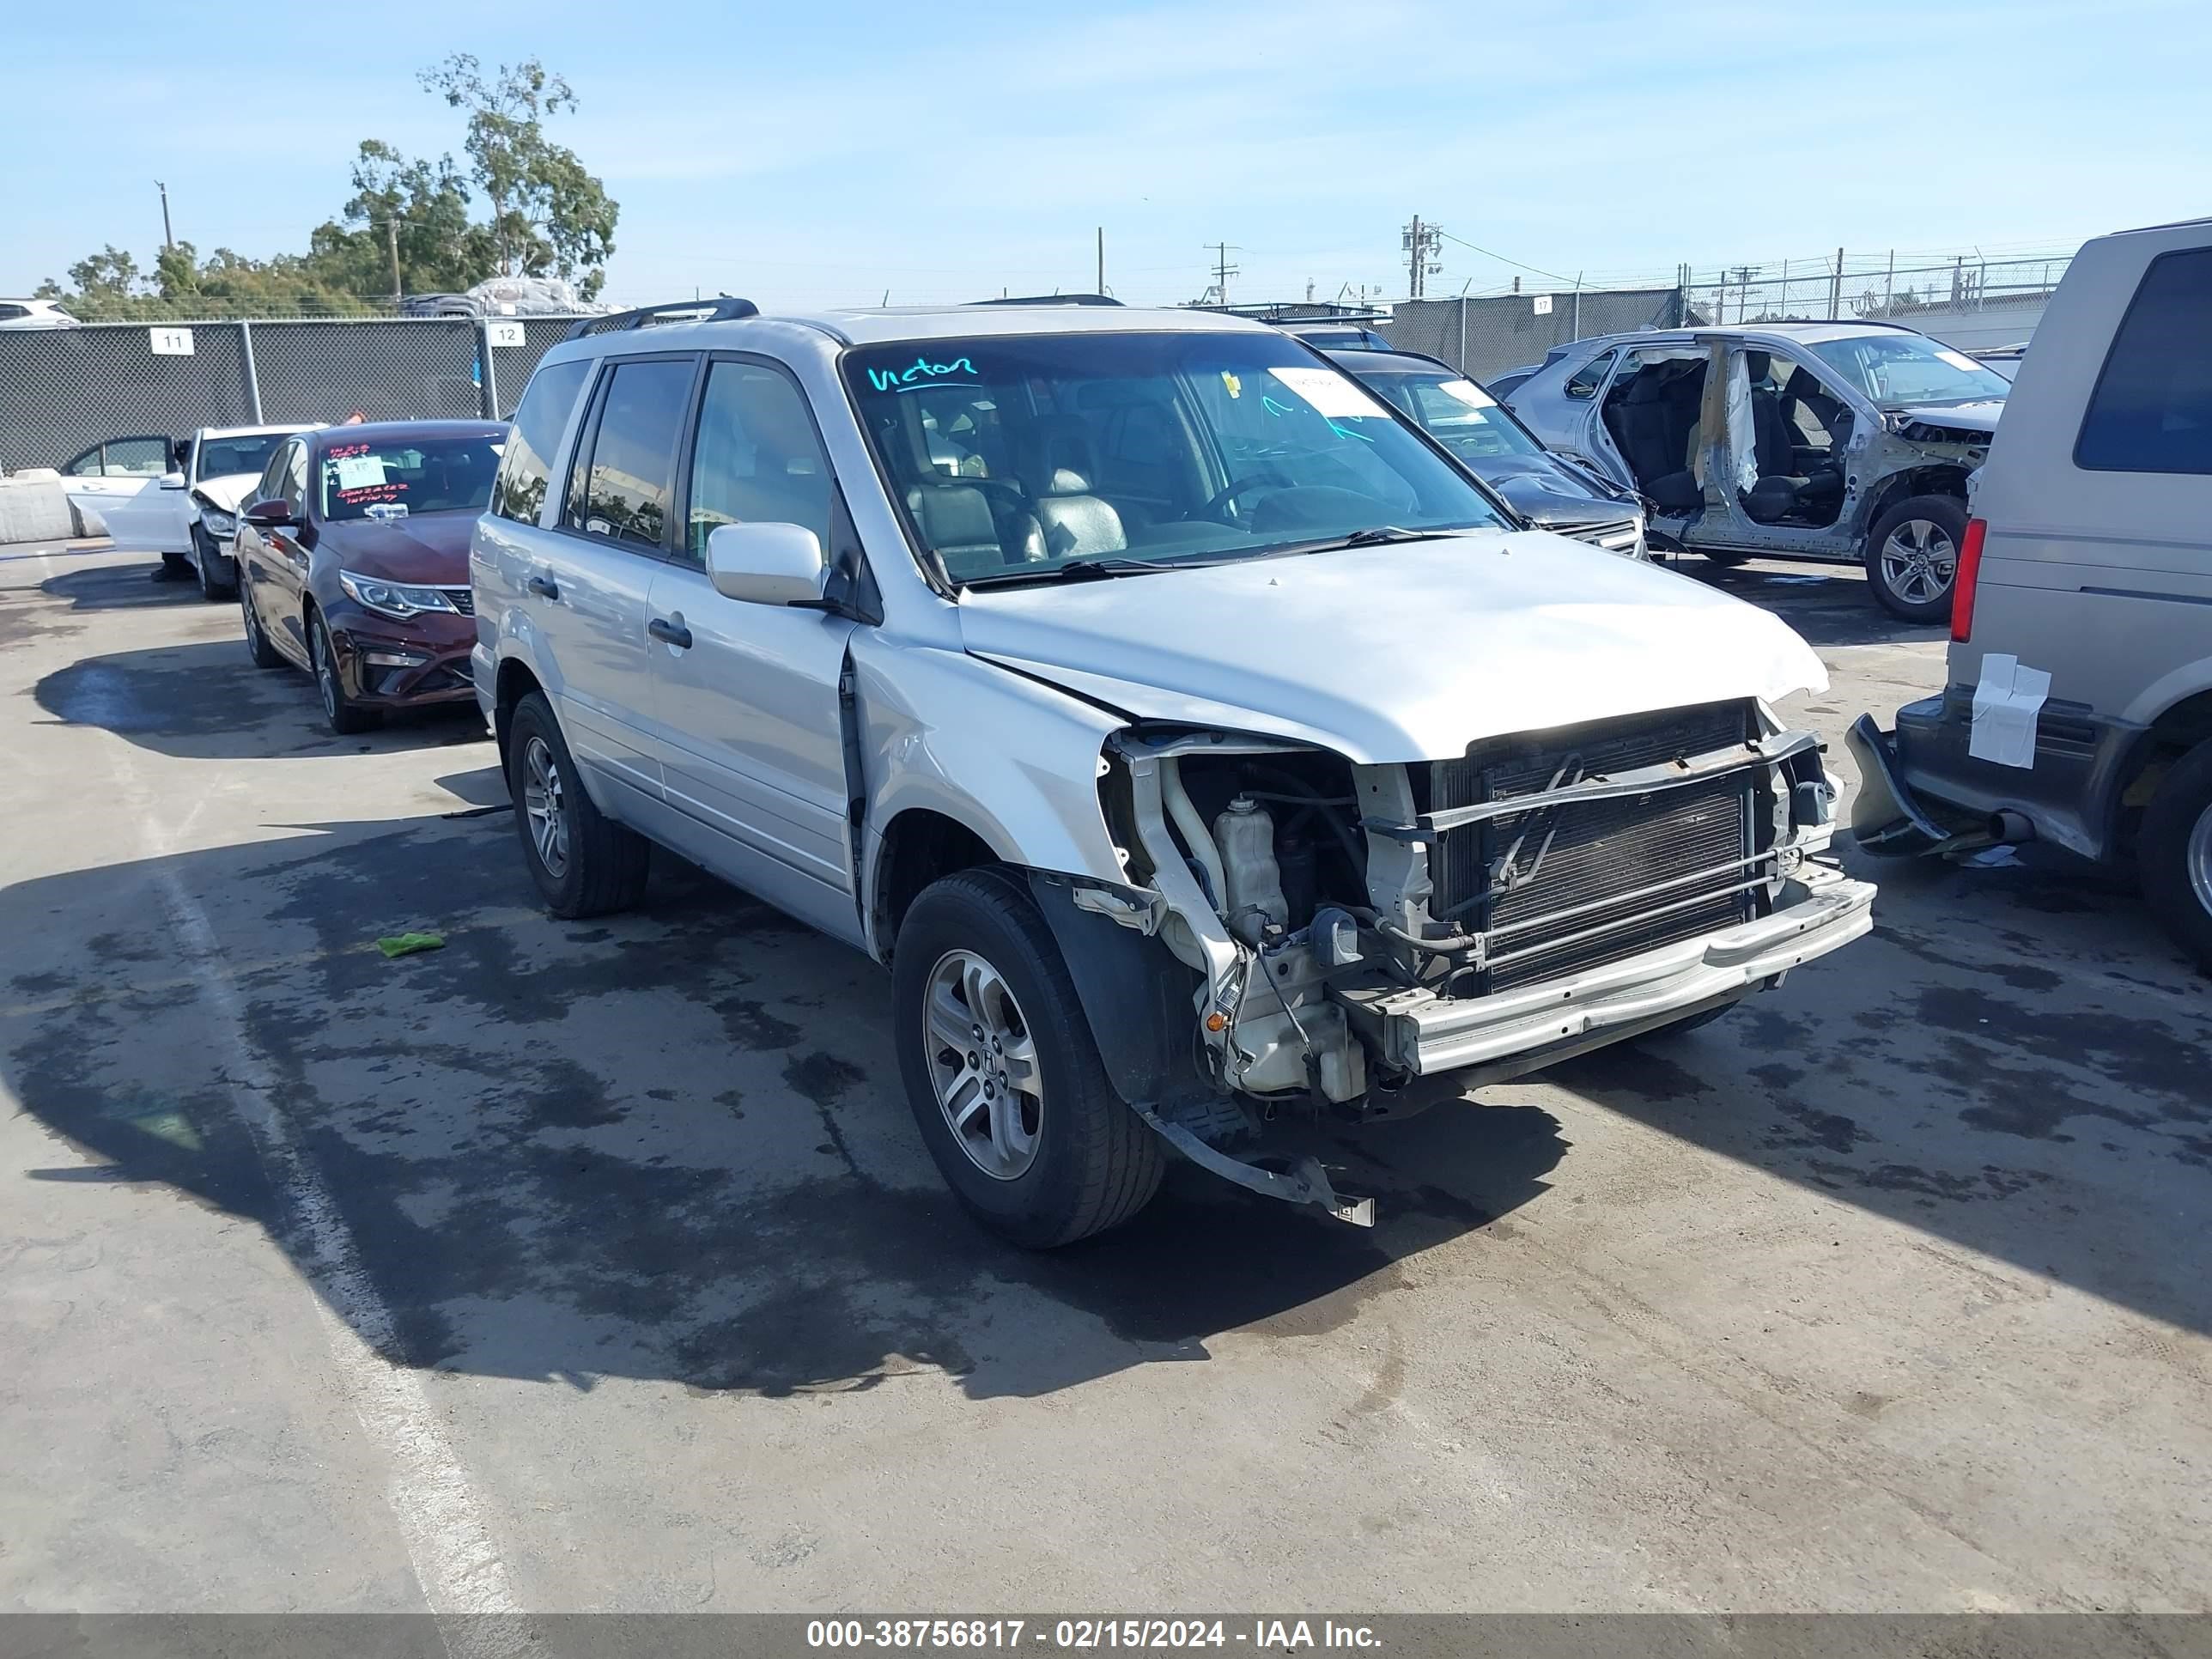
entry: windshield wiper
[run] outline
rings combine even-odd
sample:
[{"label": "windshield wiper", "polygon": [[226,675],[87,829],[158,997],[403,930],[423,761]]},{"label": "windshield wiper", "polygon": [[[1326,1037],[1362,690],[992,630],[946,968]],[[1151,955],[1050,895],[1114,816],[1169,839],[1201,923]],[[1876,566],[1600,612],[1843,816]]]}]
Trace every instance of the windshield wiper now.
[{"label": "windshield wiper", "polygon": [[1273,550],[1282,553],[1304,554],[1450,538],[1466,528],[1417,531],[1389,526],[1366,527],[1340,537],[1310,542],[1302,542]]},{"label": "windshield wiper", "polygon": [[1158,561],[1122,556],[1086,556],[1054,566],[1043,566],[1027,570],[1014,568],[961,585],[981,588],[1052,580],[1098,579],[1132,574],[1143,574],[1205,567],[1222,561],[1183,559],[1170,561]]}]

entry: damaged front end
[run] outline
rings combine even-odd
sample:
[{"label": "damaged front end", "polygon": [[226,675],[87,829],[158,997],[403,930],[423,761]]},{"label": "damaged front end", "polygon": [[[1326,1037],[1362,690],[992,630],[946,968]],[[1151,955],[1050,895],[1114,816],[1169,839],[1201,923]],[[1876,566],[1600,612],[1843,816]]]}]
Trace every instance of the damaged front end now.
[{"label": "damaged front end", "polygon": [[1869,930],[1873,890],[1826,862],[1836,799],[1813,733],[1786,731],[1755,701],[1741,699],[1479,741],[1462,755],[1418,763],[1357,764],[1317,747],[1259,736],[1138,726],[1109,738],[1101,767],[1100,799],[1127,885],[1073,884],[1066,905],[1093,923],[1086,943],[1059,922],[1079,983],[1102,973],[1098,919],[1143,940],[1164,1033],[1152,1056],[1129,1058],[1127,1030],[1100,1043],[1126,1094],[1160,1133],[1196,1162],[1255,1189],[1371,1222],[1372,1203],[1337,1194],[1316,1160],[1267,1155],[1273,1125],[1389,1116],[1726,1005]]}]

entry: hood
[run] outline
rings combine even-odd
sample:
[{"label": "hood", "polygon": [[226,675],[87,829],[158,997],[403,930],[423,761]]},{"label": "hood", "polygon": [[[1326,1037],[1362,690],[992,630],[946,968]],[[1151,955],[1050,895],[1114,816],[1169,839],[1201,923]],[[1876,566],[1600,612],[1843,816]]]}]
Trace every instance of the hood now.
[{"label": "hood", "polygon": [[959,617],[968,651],[1139,718],[1225,727],[1316,742],[1359,763],[1451,757],[1484,738],[1706,702],[1825,690],[1827,677],[1814,651],[1773,615],[1685,576],[1540,531],[1245,561],[1216,567],[963,593]]},{"label": "hood", "polygon": [[234,513],[247,501],[252,489],[263,475],[258,472],[216,476],[199,480],[192,487],[191,495],[223,511]]},{"label": "hood", "polygon": [[316,550],[333,557],[345,569],[395,582],[438,586],[465,586],[471,581],[467,557],[477,514],[464,512],[442,512],[394,520],[325,521],[319,527]]},{"label": "hood", "polygon": [[1889,412],[1910,421],[1993,434],[2005,405],[2002,398],[1952,404],[1926,404],[1906,407]]},{"label": "hood", "polygon": [[1502,458],[1474,465],[1478,475],[1519,512],[1539,527],[1621,522],[1633,516],[1637,509],[1633,502],[1601,495],[1577,473],[1546,456]]}]

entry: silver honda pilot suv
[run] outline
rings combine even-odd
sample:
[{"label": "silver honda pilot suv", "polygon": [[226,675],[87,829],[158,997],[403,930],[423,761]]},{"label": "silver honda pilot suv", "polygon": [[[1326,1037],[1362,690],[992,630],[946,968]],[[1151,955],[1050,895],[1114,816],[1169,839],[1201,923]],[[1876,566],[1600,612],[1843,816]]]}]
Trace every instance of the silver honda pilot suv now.
[{"label": "silver honda pilot suv", "polygon": [[987,1224],[1025,1246],[1064,1244],[1127,1219],[1152,1196],[1171,1151],[1250,1188],[1367,1222],[1373,1206],[1273,1139],[1304,1124],[1391,1115],[1604,1044],[1705,1019],[1869,930],[1873,890],[1826,861],[1835,795],[1812,733],[1785,729],[1775,706],[1826,682],[1814,654],[1776,618],[1683,577],[1523,526],[1425,435],[1281,331],[1210,313],[1066,306],[763,315],[732,300],[594,319],[545,356],[522,401],[474,550],[477,692],[497,732],[528,868],[555,915],[581,917],[637,903],[659,843],[889,965],[902,1080],[923,1139],[959,1199]]}]

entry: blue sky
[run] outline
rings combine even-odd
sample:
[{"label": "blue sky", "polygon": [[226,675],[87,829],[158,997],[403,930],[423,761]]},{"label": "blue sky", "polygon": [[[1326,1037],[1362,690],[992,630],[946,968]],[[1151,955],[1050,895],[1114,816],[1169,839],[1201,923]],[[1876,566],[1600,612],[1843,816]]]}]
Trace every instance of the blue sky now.
[{"label": "blue sky", "polygon": [[[0,63],[0,293],[20,293],[107,241],[150,261],[161,235],[154,179],[167,180],[179,236],[258,256],[292,248],[343,202],[356,143],[378,136],[412,153],[459,149],[455,116],[416,87],[412,71],[456,49],[495,62],[536,55],[569,77],[583,108],[556,126],[623,205],[608,293],[631,302],[726,289],[775,303],[933,301],[1091,285],[1093,227],[1106,227],[1108,283],[1125,300],[1189,300],[1207,283],[1208,241],[1240,244],[1231,298],[1281,298],[1364,282],[1403,293],[1398,229],[1415,211],[1513,260],[1595,281],[1833,251],[2053,248],[2111,228],[2212,212],[2212,127],[2204,119],[2212,9],[2199,1],[1857,0],[1830,9],[1686,0],[1669,3],[1368,0],[1363,4],[918,5],[847,0],[761,8],[678,1],[626,9],[558,0],[238,10],[124,2],[88,15],[55,6],[23,7]],[[1495,289],[1514,270],[1449,242],[1433,292]]]}]

